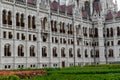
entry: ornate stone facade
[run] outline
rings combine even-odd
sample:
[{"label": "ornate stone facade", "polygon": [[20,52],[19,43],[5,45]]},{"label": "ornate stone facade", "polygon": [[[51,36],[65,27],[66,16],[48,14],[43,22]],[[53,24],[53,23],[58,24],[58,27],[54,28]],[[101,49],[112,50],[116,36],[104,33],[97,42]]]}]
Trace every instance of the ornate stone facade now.
[{"label": "ornate stone facade", "polygon": [[1,13],[0,20],[0,69],[6,69],[29,68],[37,68],[54,67],[54,68],[58,67],[62,67],[75,66],[73,65],[79,66],[95,64],[103,64],[108,63],[119,62],[120,60],[120,26],[120,13],[117,9],[116,4],[111,2],[107,2],[107,0],[74,0],[70,0],[70,4],[66,5],[65,4],[59,5],[59,0],[55,1],[43,0],[1,0],[0,3],[0,15]]}]

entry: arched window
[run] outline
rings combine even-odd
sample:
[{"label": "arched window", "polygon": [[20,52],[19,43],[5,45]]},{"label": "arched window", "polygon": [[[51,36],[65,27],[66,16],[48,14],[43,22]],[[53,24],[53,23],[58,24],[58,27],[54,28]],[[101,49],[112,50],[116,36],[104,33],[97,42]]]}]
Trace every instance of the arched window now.
[{"label": "arched window", "polygon": [[57,21],[54,21],[54,31],[57,32]]},{"label": "arched window", "polygon": [[58,23],[60,24],[60,33],[62,33],[62,22]]},{"label": "arched window", "polygon": [[92,59],[94,57],[93,50],[90,51],[91,57]]},{"label": "arched window", "polygon": [[107,27],[107,37],[109,37],[109,29]]},{"label": "arched window", "polygon": [[113,37],[113,28],[109,29],[111,30],[111,37]]},{"label": "arched window", "polygon": [[18,48],[18,56],[19,56],[23,57],[24,55],[24,50],[23,52],[24,46],[23,45],[19,45]]},{"label": "arched window", "polygon": [[19,13],[16,13],[16,26],[20,26],[20,17]]},{"label": "arched window", "polygon": [[96,58],[99,58],[99,50],[96,50]]},{"label": "arched window", "polygon": [[79,35],[80,31],[80,26],[79,24],[76,28],[76,34]]},{"label": "arched window", "polygon": [[32,19],[32,28],[35,29],[36,29],[35,20],[35,16],[33,16]]},{"label": "arched window", "polygon": [[78,49],[77,52],[77,57],[81,58],[80,49]]},{"label": "arched window", "polygon": [[70,24],[70,34],[72,34],[72,24]]},{"label": "arched window", "polygon": [[108,46],[110,46],[110,42],[108,40],[107,45]]},{"label": "arched window", "polygon": [[61,57],[65,57],[66,56],[65,53],[65,48],[61,48]]},{"label": "arched window", "polygon": [[21,14],[21,27],[24,27],[25,26],[24,21],[24,14]]},{"label": "arched window", "polygon": [[64,30],[65,24],[63,21],[62,26],[62,32],[65,33],[65,28]]},{"label": "arched window", "polygon": [[3,10],[2,16],[2,20],[3,24],[7,24],[7,19],[6,14],[6,10]]},{"label": "arched window", "polygon": [[85,58],[88,58],[87,49],[85,51]]},{"label": "arched window", "polygon": [[98,37],[98,30],[99,29],[95,28],[95,37]]},{"label": "arched window", "polygon": [[70,48],[69,51],[69,57],[72,58],[73,57],[72,48]]},{"label": "arched window", "polygon": [[67,24],[68,30],[68,34],[70,34],[70,24],[69,23]]},{"label": "arched window", "polygon": [[47,48],[45,46],[43,47],[42,48],[42,57],[47,57],[47,51],[46,53]]},{"label": "arched window", "polygon": [[31,26],[31,16],[29,14],[28,19],[28,27],[30,30]]},{"label": "arched window", "polygon": [[43,23],[43,29],[46,29],[47,18],[45,17],[44,16]]},{"label": "arched window", "polygon": [[32,44],[32,46],[30,46],[30,56],[34,57],[35,55],[35,48]]},{"label": "arched window", "polygon": [[114,57],[114,54],[112,49],[110,49],[109,52],[108,57]]},{"label": "arched window", "polygon": [[53,20],[51,20],[51,30],[54,31]]},{"label": "arched window", "polygon": [[10,11],[8,13],[8,25],[12,25],[12,15]]},{"label": "arched window", "polygon": [[10,48],[11,48],[10,44],[5,44],[4,49],[4,56],[11,56],[11,53]]},{"label": "arched window", "polygon": [[120,29],[118,25],[117,30],[117,36],[120,36]]},{"label": "arched window", "polygon": [[57,57],[57,48],[55,46],[53,49],[53,57]]}]

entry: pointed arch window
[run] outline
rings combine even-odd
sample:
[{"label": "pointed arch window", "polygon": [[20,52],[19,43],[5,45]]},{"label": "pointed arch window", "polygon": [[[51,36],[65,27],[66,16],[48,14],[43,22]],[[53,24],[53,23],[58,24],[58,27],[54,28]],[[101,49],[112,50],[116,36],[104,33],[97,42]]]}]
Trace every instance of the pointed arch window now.
[{"label": "pointed arch window", "polygon": [[109,29],[107,27],[107,37],[109,37]]},{"label": "pointed arch window", "polygon": [[113,28],[110,28],[111,32],[111,37],[113,37]]},{"label": "pointed arch window", "polygon": [[32,28],[35,29],[36,29],[35,20],[35,16],[33,16],[32,19]]},{"label": "pointed arch window", "polygon": [[54,31],[57,32],[57,21],[54,21]]},{"label": "pointed arch window", "polygon": [[10,44],[5,44],[4,49],[4,56],[11,56],[11,50],[10,52],[11,46]]},{"label": "pointed arch window", "polygon": [[94,57],[93,50],[90,51],[91,57],[92,59]]},{"label": "pointed arch window", "polygon": [[110,49],[109,52],[108,57],[114,57],[114,54],[112,49]]},{"label": "pointed arch window", "polygon": [[3,10],[2,15],[2,22],[3,24],[7,24],[7,19],[6,10]]},{"label": "pointed arch window", "polygon": [[65,24],[63,21],[62,26],[62,32],[65,33],[65,28],[64,30]]},{"label": "pointed arch window", "polygon": [[19,56],[23,57],[24,55],[24,50],[23,52],[24,46],[23,45],[19,45],[18,48],[18,56]]},{"label": "pointed arch window", "polygon": [[31,26],[31,16],[29,14],[28,19],[28,27],[30,30]]},{"label": "pointed arch window", "polygon": [[30,55],[31,57],[35,57],[35,48],[32,44],[32,46],[30,46]]},{"label": "pointed arch window", "polygon": [[118,25],[117,30],[117,36],[120,36],[120,27]]},{"label": "pointed arch window", "polygon": [[62,48],[61,51],[61,57],[66,57],[65,52],[65,48]]},{"label": "pointed arch window", "polygon": [[19,13],[16,13],[16,26],[20,26],[20,17]]},{"label": "pointed arch window", "polygon": [[72,48],[70,48],[69,51],[69,57],[72,58],[73,56],[72,52]]},{"label": "pointed arch window", "polygon": [[96,50],[96,58],[99,58],[99,50]]},{"label": "pointed arch window", "polygon": [[98,30],[99,29],[95,28],[95,37],[98,37]]},{"label": "pointed arch window", "polygon": [[47,57],[47,51],[46,53],[47,48],[45,46],[43,47],[42,48],[42,57]]},{"label": "pointed arch window", "polygon": [[8,25],[12,25],[12,14],[10,10],[8,13]]},{"label": "pointed arch window", "polygon": [[24,21],[24,14],[21,14],[21,27],[24,27],[25,26]]},{"label": "pointed arch window", "polygon": [[57,48],[55,46],[53,49],[53,57],[57,57]]},{"label": "pointed arch window", "polygon": [[85,58],[88,58],[87,49],[85,51]]},{"label": "pointed arch window", "polygon": [[77,57],[81,58],[80,49],[78,49],[77,52]]},{"label": "pointed arch window", "polygon": [[44,17],[43,22],[43,28],[45,31],[46,27],[47,19],[48,18]]},{"label": "pointed arch window", "polygon": [[51,30],[54,31],[53,22],[53,20],[51,20]]}]

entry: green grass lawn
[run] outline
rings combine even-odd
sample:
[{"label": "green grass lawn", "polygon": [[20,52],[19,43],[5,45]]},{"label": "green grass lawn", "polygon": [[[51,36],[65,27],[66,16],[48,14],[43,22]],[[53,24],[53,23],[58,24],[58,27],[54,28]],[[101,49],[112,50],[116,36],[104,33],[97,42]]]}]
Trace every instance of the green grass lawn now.
[{"label": "green grass lawn", "polygon": [[120,80],[120,65],[98,65],[100,66],[95,66],[79,67],[63,68],[59,69],[61,68],[57,69],[51,69],[53,68],[49,69],[45,69],[47,70],[47,75],[45,76],[40,77],[40,76],[35,77],[31,79],[24,79],[27,80]]},{"label": "green grass lawn", "polygon": [[[53,69],[55,68],[45,69],[47,72],[48,73],[44,76],[37,76],[30,79],[14,79],[15,80],[120,80],[120,65],[98,65],[96,66],[92,66],[78,67],[62,68]],[[4,79],[0,78],[0,80],[14,80],[12,79],[14,78],[8,79]]]}]

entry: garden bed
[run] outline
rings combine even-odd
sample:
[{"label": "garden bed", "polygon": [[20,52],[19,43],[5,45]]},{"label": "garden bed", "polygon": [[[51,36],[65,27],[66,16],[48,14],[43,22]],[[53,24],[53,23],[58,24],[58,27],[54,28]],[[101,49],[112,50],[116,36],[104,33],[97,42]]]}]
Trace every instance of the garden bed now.
[{"label": "garden bed", "polygon": [[36,76],[42,76],[46,74],[46,71],[44,70],[12,70],[14,71],[10,70],[3,70],[5,71],[0,71],[0,76],[6,76],[15,75],[21,78],[30,78]]}]

